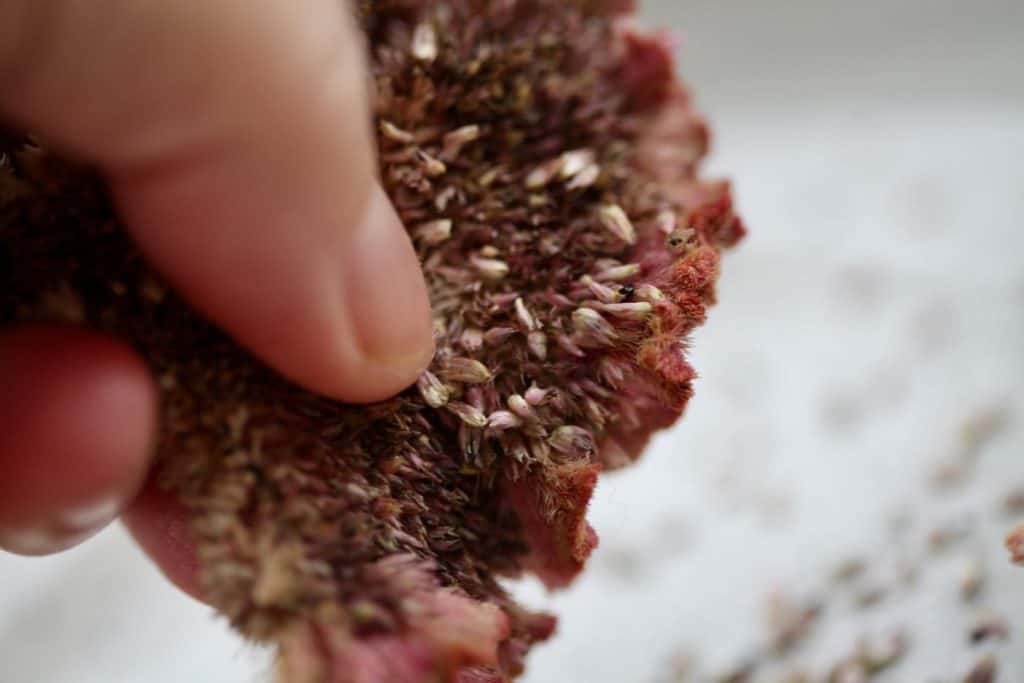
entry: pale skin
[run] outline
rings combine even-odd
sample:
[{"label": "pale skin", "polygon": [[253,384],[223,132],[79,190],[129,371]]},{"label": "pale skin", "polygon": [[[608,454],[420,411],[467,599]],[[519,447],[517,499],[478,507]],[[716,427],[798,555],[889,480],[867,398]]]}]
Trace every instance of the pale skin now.
[{"label": "pale skin", "polygon": [[[433,353],[426,288],[410,241],[376,179],[363,46],[344,1],[329,0],[0,0],[0,122],[39,134],[52,147],[97,166],[108,181],[122,221],[149,260],[199,310],[282,374],[310,389],[346,401],[371,401],[391,395],[413,382]],[[35,325],[0,330],[0,548],[23,554],[46,554],[74,546],[119,516],[173,582],[198,596],[184,519],[174,503],[145,483],[157,431],[157,392],[144,362],[124,343],[87,330]]]}]

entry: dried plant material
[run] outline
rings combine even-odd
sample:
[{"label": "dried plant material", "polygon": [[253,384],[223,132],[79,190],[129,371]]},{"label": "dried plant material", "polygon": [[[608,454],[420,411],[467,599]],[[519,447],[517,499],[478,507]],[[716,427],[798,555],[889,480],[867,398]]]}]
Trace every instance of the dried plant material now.
[{"label": "dried plant material", "polygon": [[890,589],[886,582],[883,582],[878,576],[867,576],[857,581],[853,587],[852,596],[854,605],[859,608],[864,609],[873,607],[879,604],[889,595]]},{"label": "dried plant material", "polygon": [[814,680],[809,673],[802,671],[796,671],[794,672],[789,672],[784,674],[775,680],[775,683],[810,683]]},{"label": "dried plant material", "polygon": [[864,640],[859,643],[857,657],[868,675],[873,676],[887,670],[902,660],[909,650],[910,642],[909,634],[904,629],[897,629],[875,642]]},{"label": "dried plant material", "polygon": [[1004,514],[1014,516],[1020,516],[1024,515],[1024,485],[1019,485],[1012,488],[1004,494],[1000,502],[999,508]]},{"label": "dried plant material", "polygon": [[1019,523],[1009,532],[1005,540],[1005,544],[1011,555],[1011,561],[1016,564],[1020,565],[1024,565],[1024,523]]},{"label": "dried plant material", "polygon": [[823,611],[823,604],[816,599],[799,600],[777,589],[769,595],[766,606],[766,620],[769,636],[769,645],[774,655],[785,655],[808,637]]},{"label": "dried plant material", "polygon": [[933,489],[937,491],[947,491],[965,485],[973,475],[974,469],[974,459],[957,457],[964,455],[958,452],[955,456],[946,458],[934,465],[929,475],[929,480]]},{"label": "dried plant material", "polygon": [[382,119],[379,124],[380,130],[385,139],[401,143],[412,143],[415,139],[412,133],[399,128],[389,121]]},{"label": "dried plant material", "polygon": [[837,585],[846,585],[858,579],[864,575],[868,568],[867,562],[860,558],[849,558],[840,562],[835,568],[832,573],[832,582]]},{"label": "dried plant material", "polygon": [[980,658],[963,679],[963,683],[994,683],[997,679],[998,666],[996,658],[992,654],[987,654]]},{"label": "dried plant material", "polygon": [[629,218],[620,206],[611,204],[600,207],[598,211],[599,219],[601,223],[609,232],[622,241],[630,245],[635,244],[637,238],[635,229]]},{"label": "dried plant material", "polygon": [[945,552],[954,546],[970,538],[974,527],[967,521],[954,521],[936,525],[927,533],[926,544],[929,551],[934,556]]},{"label": "dried plant material", "polygon": [[714,678],[715,683],[751,683],[754,679],[757,669],[756,665],[748,662],[740,665],[729,671],[719,675]]},{"label": "dried plant material", "polygon": [[862,662],[858,658],[854,658],[843,662],[834,667],[828,676],[827,683],[869,683],[870,676]]},{"label": "dried plant material", "polygon": [[450,219],[437,219],[419,225],[413,228],[412,233],[413,238],[425,247],[434,247],[439,245],[451,238],[453,223]]},{"label": "dried plant material", "polygon": [[[890,593],[915,585],[919,574],[949,568],[948,560],[960,559],[957,593],[964,603],[975,603],[984,593],[989,578],[983,556],[971,554],[957,558],[947,551],[966,541],[972,546],[982,539],[976,537],[978,520],[971,514],[952,517],[928,529],[921,543],[912,543],[917,526],[905,511],[890,517],[886,525],[885,546],[877,555],[852,555],[841,561],[822,577],[826,590],[819,593],[821,617],[814,617],[814,631],[827,631],[832,622],[857,623],[865,617],[873,620],[882,610],[873,609]],[[880,637],[863,637],[825,661],[825,674],[806,675],[808,661],[796,647],[806,635],[804,625],[813,612],[802,613],[799,606],[806,605],[777,589],[768,595],[769,615],[766,639],[769,645],[759,656],[732,670],[752,681],[860,682],[904,680],[904,671],[893,671],[905,660],[911,645],[911,631],[899,627]],[[966,634],[963,650],[988,643],[994,644],[1009,639],[1011,625],[1005,616],[991,609],[979,609],[964,620],[951,623],[950,628],[963,630]],[[996,660],[990,657],[980,660],[972,675],[963,680],[994,681]],[[1007,539],[1008,548],[1024,563],[1024,526],[1023,522]],[[850,614],[835,603],[847,598],[869,614]],[[937,585],[934,581],[927,581],[925,591]],[[814,661],[826,652],[812,652]],[[935,680],[954,680],[945,670],[946,677]],[[818,642],[828,643],[827,635]],[[936,557],[947,552],[947,558]]]},{"label": "dried plant material", "polygon": [[904,557],[896,561],[894,570],[896,580],[899,586],[905,589],[910,589],[917,585],[917,582],[920,575],[920,568],[917,562],[909,558]]},{"label": "dried plant material", "polygon": [[429,23],[422,23],[415,28],[413,32],[411,47],[411,53],[415,59],[426,62],[431,62],[437,57],[438,51],[438,39],[434,27]]},{"label": "dried plant material", "polygon": [[933,488],[937,490],[948,490],[962,486],[972,477],[984,448],[1004,431],[1009,423],[1009,412],[1006,406],[998,405],[979,410],[966,418],[960,428],[955,442],[950,446],[949,451],[935,466],[930,477]]},{"label": "dried plant material", "polygon": [[984,588],[987,576],[986,568],[982,560],[976,557],[972,557],[964,561],[960,571],[959,586],[959,590],[962,600],[966,602],[972,602],[978,598]]},{"label": "dried plant material", "polygon": [[909,636],[903,629],[897,629],[877,641],[862,639],[857,643],[854,652],[833,666],[827,679],[828,683],[867,683],[900,662],[909,650]]},{"label": "dried plant material", "polygon": [[984,447],[1006,429],[1010,421],[1010,414],[1008,406],[1000,404],[981,409],[966,419],[961,427],[959,437],[964,450],[977,451]]},{"label": "dried plant material", "polygon": [[991,640],[1006,641],[1009,636],[1009,625],[1005,617],[991,609],[978,610],[972,619],[968,634],[968,641],[974,645]]},{"label": "dried plant material", "polygon": [[670,656],[666,673],[658,683],[694,683],[697,679],[698,666],[696,656],[691,652],[687,650],[681,650],[674,653]]},{"label": "dried plant material", "polygon": [[[634,33],[616,16],[629,4],[591,0],[368,0],[360,3],[362,24],[370,40],[382,182],[416,243],[430,289],[438,350],[432,365],[415,386],[390,401],[363,407],[346,406],[303,391],[267,369],[195,313],[150,270],[119,228],[100,178],[18,137],[0,137],[0,232],[0,325],[55,315],[99,328],[132,342],[162,380],[158,479],[190,512],[204,595],[240,632],[257,641],[282,645],[281,675],[286,683],[499,682],[516,678],[532,645],[551,636],[554,618],[524,611],[505,593],[497,579],[531,570],[552,587],[564,586],[580,571],[598,539],[584,517],[599,472],[634,460],[654,430],[672,425],[690,397],[695,374],[684,356],[684,342],[713,304],[721,251],[744,234],[726,184],[697,178],[708,134],[675,76],[668,50],[659,40]],[[622,297],[600,297],[581,283],[584,276]],[[553,158],[559,160],[543,184],[529,176]]]}]

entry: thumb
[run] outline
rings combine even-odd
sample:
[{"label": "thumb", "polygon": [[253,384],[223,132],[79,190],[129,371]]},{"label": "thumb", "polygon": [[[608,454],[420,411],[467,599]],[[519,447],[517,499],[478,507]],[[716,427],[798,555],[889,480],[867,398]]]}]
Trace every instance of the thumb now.
[{"label": "thumb", "polygon": [[325,0],[298,3],[273,0],[185,0],[147,1],[1,0],[0,5],[0,113],[74,155],[98,165],[108,179],[121,217],[146,255],[195,306],[282,373],[312,389],[349,401],[380,399],[409,385],[432,354],[428,299],[415,253],[397,216],[376,180],[362,45],[345,2]]}]

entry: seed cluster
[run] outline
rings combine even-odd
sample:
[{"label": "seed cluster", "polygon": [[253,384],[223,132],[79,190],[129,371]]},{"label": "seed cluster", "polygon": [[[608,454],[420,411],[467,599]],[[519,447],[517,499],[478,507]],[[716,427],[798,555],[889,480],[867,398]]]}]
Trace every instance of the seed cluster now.
[{"label": "seed cluster", "polygon": [[[938,672],[934,683],[989,683],[1006,679],[1007,673],[999,667],[1012,662],[1014,627],[1012,610],[1000,599],[1002,574],[991,558],[1002,554],[993,542],[996,538],[985,518],[994,513],[996,529],[1009,518],[1019,518],[1024,507],[1024,488],[1018,482],[997,493],[990,510],[979,509],[964,496],[975,483],[976,472],[990,453],[989,444],[1006,435],[1013,421],[1008,405],[973,406],[956,427],[955,433],[930,470],[912,511],[905,508],[893,513],[880,539],[886,541],[872,554],[852,553],[818,578],[806,570],[790,589],[776,587],[767,593],[763,642],[723,670],[711,674],[702,669],[697,652],[684,647],[669,657],[658,683],[866,683],[905,679],[914,652],[943,652],[928,665],[943,666],[950,643],[936,644],[933,633],[908,623],[934,618],[933,613],[910,614],[899,603],[909,597],[925,597],[929,610],[944,602],[960,615],[941,624],[959,639],[967,667]],[[1018,523],[1004,538],[1010,560],[1024,564],[1024,523]],[[837,627],[860,635],[836,649],[828,636]],[[940,511],[953,500],[960,514],[935,518],[934,504]],[[934,477],[937,471],[956,472],[956,477]],[[913,518],[920,515],[929,521],[918,525]],[[888,621],[892,625],[880,631],[877,626]]]},{"label": "seed cluster", "polygon": [[102,184],[93,174],[58,158],[24,136],[0,136],[0,324],[49,318],[97,326],[131,341],[156,372],[162,394],[158,479],[190,509],[204,594],[245,636],[282,645],[282,677],[287,681],[359,682],[456,680],[463,683],[509,680],[521,672],[526,651],[553,631],[554,618],[524,611],[509,598],[496,579],[532,570],[553,588],[573,579],[597,541],[584,516],[599,471],[631,463],[653,431],[673,423],[691,395],[694,373],[684,358],[684,341],[713,303],[720,251],[743,236],[726,184],[703,182],[695,174],[708,142],[704,124],[692,111],[663,42],[628,31],[617,19],[627,3],[590,0],[375,0],[359,7],[371,51],[382,179],[418,250],[431,294],[438,354],[414,387],[390,401],[359,407],[342,405],[294,387],[195,314],[151,271],[118,226]]}]

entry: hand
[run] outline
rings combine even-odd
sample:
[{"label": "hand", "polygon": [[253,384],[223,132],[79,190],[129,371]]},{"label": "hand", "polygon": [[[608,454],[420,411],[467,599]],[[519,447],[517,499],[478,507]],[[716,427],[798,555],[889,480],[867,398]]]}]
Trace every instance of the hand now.
[{"label": "hand", "polygon": [[[152,263],[201,311],[283,374],[313,390],[350,402],[383,399],[410,384],[432,355],[429,306],[417,259],[404,229],[377,182],[361,39],[341,0],[147,0],[0,0],[0,120],[41,135],[48,145],[98,166],[108,182],[122,221]],[[45,326],[0,330],[0,544],[13,552],[44,555],[80,542],[123,512],[135,536],[176,582],[191,590],[189,551],[171,503],[150,491],[131,503],[146,473],[156,431],[156,390],[141,359],[122,343],[91,331]]]}]

